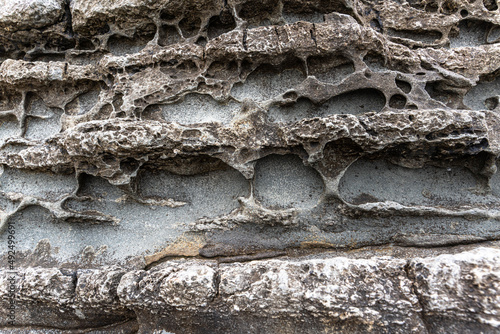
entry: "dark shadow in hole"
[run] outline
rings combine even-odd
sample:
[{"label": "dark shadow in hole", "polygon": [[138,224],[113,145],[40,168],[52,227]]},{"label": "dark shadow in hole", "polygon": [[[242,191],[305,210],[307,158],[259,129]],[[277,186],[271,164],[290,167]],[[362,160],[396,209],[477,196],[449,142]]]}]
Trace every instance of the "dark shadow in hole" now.
[{"label": "dark shadow in hole", "polygon": [[176,15],[165,10],[160,13],[160,19],[163,21],[172,21],[176,19]]},{"label": "dark shadow in hole", "polygon": [[196,40],[195,44],[200,46],[205,47],[207,43],[207,39],[205,37],[201,36]]},{"label": "dark shadow in hole", "polygon": [[279,1],[254,0],[244,2],[238,14],[240,18],[249,22],[257,24],[262,22],[270,17],[275,16],[279,13],[280,5]]},{"label": "dark shadow in hole", "polygon": [[487,98],[484,103],[486,107],[490,110],[493,110],[497,108],[499,104],[499,97],[497,96],[495,97]]},{"label": "dark shadow in hole", "polygon": [[90,39],[82,37],[77,39],[77,43],[76,48],[79,50],[95,50],[95,46],[91,39]]},{"label": "dark shadow in hole", "polygon": [[389,106],[392,108],[398,109],[402,109],[405,107],[407,99],[406,98],[406,97],[400,94],[396,94],[392,96],[389,101]]},{"label": "dark shadow in hole", "polygon": [[483,4],[486,9],[490,11],[494,11],[498,9],[498,6],[496,0],[483,0]]},{"label": "dark shadow in hole", "polygon": [[347,7],[345,2],[339,1],[324,0],[314,1],[283,0],[283,11],[285,12],[292,13],[298,15],[302,15],[325,14],[335,12],[349,15],[353,14],[352,9]]},{"label": "dark shadow in hole", "polygon": [[454,90],[454,88],[448,85],[442,81],[437,81],[435,82],[428,82],[425,87],[425,89],[431,97],[431,98],[440,102],[451,108],[462,109],[464,108],[462,100],[464,99],[461,94]]},{"label": "dark shadow in hole", "polygon": [[380,23],[378,19],[372,19],[370,22],[370,27],[379,32],[383,31],[382,30],[381,24]]}]

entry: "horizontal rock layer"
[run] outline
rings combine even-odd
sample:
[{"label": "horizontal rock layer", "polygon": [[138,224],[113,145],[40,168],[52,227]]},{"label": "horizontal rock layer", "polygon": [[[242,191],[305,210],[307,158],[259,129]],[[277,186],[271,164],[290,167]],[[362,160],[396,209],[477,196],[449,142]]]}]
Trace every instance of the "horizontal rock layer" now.
[{"label": "horizontal rock layer", "polygon": [[[443,332],[462,324],[473,330],[493,332],[498,328],[500,276],[500,251],[496,248],[477,247],[470,251],[409,259],[387,256],[364,258],[320,256],[278,259],[226,264],[215,261],[185,260],[169,261],[148,270],[127,271],[118,267],[103,267],[99,269],[75,270],[36,267],[17,272],[14,276],[26,325],[52,327],[49,319],[31,317],[37,308],[59,310],[65,313],[65,328],[76,330],[92,323],[96,327],[108,328],[126,323],[130,331],[139,323],[139,333],[162,330],[173,331],[189,328],[192,332],[230,330],[234,332],[246,332],[244,320],[250,320],[254,330],[264,330],[313,333],[322,330],[350,332],[368,331],[384,332],[390,328],[397,332]],[[5,270],[0,273],[2,283],[6,282],[12,274]],[[9,293],[3,288],[0,292],[3,299]]]}]

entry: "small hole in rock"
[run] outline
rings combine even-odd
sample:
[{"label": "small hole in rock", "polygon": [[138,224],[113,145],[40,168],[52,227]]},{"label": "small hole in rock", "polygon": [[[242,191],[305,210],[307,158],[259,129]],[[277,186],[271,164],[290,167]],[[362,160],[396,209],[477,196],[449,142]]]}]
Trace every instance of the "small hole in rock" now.
[{"label": "small hole in rock", "polygon": [[391,97],[389,101],[389,106],[392,108],[400,109],[404,108],[404,107],[406,103],[406,97],[402,95],[398,94],[396,94]]},{"label": "small hole in rock", "polygon": [[183,37],[186,38],[192,37],[196,35],[200,29],[201,25],[201,19],[198,17],[184,17],[179,23],[179,28],[181,29]]},{"label": "small hole in rock", "polygon": [[425,89],[428,93],[432,99],[441,102],[447,106],[453,108],[461,108],[462,98],[460,94],[452,86],[448,86],[445,81],[438,81],[436,82],[428,82],[425,87]]},{"label": "small hole in rock", "polygon": [[401,80],[396,79],[396,83],[397,87],[401,89],[404,93],[408,93],[410,92],[412,88],[410,84],[408,82]]},{"label": "small hole in rock", "polygon": [[312,56],[307,59],[307,66],[309,70],[309,74],[315,76],[319,80],[325,82],[332,83],[336,83],[344,79],[351,74],[355,72],[354,64],[352,60],[344,56],[339,54],[340,55],[318,56]]},{"label": "small hole in rock", "polygon": [[220,15],[212,17],[209,22],[208,27],[207,34],[209,39],[212,39],[220,35],[230,31],[236,28],[236,24],[233,17],[229,11],[223,11]]},{"label": "small hole in rock", "polygon": [[424,31],[408,30],[404,30],[387,29],[387,34],[390,36],[407,40],[410,40],[424,43],[425,44],[431,44],[436,43],[437,40],[441,39],[442,33],[438,31]]},{"label": "small hole in rock", "polygon": [[175,14],[167,12],[168,11],[162,11],[160,15],[160,19],[164,21],[171,21],[175,20],[176,17]]},{"label": "small hole in rock", "polygon": [[205,37],[200,36],[195,43],[196,44],[200,46],[205,47],[207,43],[207,41]]},{"label": "small hole in rock", "polygon": [[126,174],[130,174],[134,172],[138,169],[139,165],[139,162],[136,160],[132,158],[128,158],[126,159],[121,161],[120,164],[120,169]]},{"label": "small hole in rock", "polygon": [[105,24],[105,25],[98,29],[97,32],[98,35],[102,35],[108,33],[110,30],[110,28],[108,24]]},{"label": "small hole in rock", "polygon": [[142,50],[147,44],[150,41],[154,38],[156,28],[152,25],[150,25],[145,27],[146,30],[143,31],[139,34],[135,34],[133,38],[132,37],[128,37],[116,35],[111,36],[108,41],[108,46],[109,50],[113,55],[120,56],[136,53]]},{"label": "small hole in rock", "polygon": [[380,20],[374,19],[373,18],[370,22],[370,26],[375,30],[379,32],[381,31],[381,25],[379,21]]},{"label": "small hole in rock", "polygon": [[460,11],[460,13],[461,17],[465,18],[466,17],[469,15],[468,11],[464,9]]},{"label": "small hole in rock", "polygon": [[78,42],[78,47],[76,47],[80,50],[94,50],[95,48],[95,47],[91,40],[84,38],[79,38],[77,44]]},{"label": "small hole in rock", "polygon": [[160,29],[159,33],[158,44],[161,46],[166,46],[172,44],[178,43],[179,42],[181,38],[176,28],[176,27],[168,25],[163,25]]},{"label": "small hole in rock", "polygon": [[102,158],[103,162],[109,165],[113,164],[116,160],[114,156],[107,154],[105,154]]},{"label": "small hole in rock", "polygon": [[381,54],[370,51],[364,56],[363,60],[371,71],[376,72],[381,72],[386,70],[385,61],[385,59]]},{"label": "small hole in rock", "polygon": [[465,19],[460,21],[459,25],[451,31],[449,36],[451,48],[462,47],[479,46],[485,44],[489,42],[491,36],[488,36],[488,32],[495,26],[488,22],[475,19]]},{"label": "small hole in rock", "polygon": [[497,6],[496,0],[483,0],[484,7],[490,11],[494,11],[498,9],[498,4]]},{"label": "small hole in rock", "polygon": [[278,1],[256,0],[244,2],[238,14],[239,17],[251,23],[264,25],[265,21],[269,18],[279,13],[280,6],[280,2]]}]

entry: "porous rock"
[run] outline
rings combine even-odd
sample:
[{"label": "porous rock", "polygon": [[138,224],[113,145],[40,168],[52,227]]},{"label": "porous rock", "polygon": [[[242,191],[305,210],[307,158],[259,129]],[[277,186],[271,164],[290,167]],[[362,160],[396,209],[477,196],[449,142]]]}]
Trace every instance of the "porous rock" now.
[{"label": "porous rock", "polygon": [[[496,0],[397,1],[249,0],[119,0],[0,0],[0,246],[1,331],[90,331],[120,333],[167,331],[174,333],[224,332],[329,333],[389,332],[406,333],[499,333],[498,239],[500,234],[500,175],[497,170],[500,153],[500,14]],[[15,310],[15,322],[8,322],[11,310]]]}]

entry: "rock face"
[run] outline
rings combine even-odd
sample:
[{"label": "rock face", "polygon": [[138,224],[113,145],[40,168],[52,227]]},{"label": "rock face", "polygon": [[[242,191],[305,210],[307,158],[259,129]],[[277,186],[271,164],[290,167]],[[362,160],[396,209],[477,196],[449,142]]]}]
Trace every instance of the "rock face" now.
[{"label": "rock face", "polygon": [[0,311],[2,332],[73,332],[274,333],[500,333],[500,175],[497,170],[500,154],[500,14],[496,0],[397,1],[247,0],[119,0],[0,0]]}]

